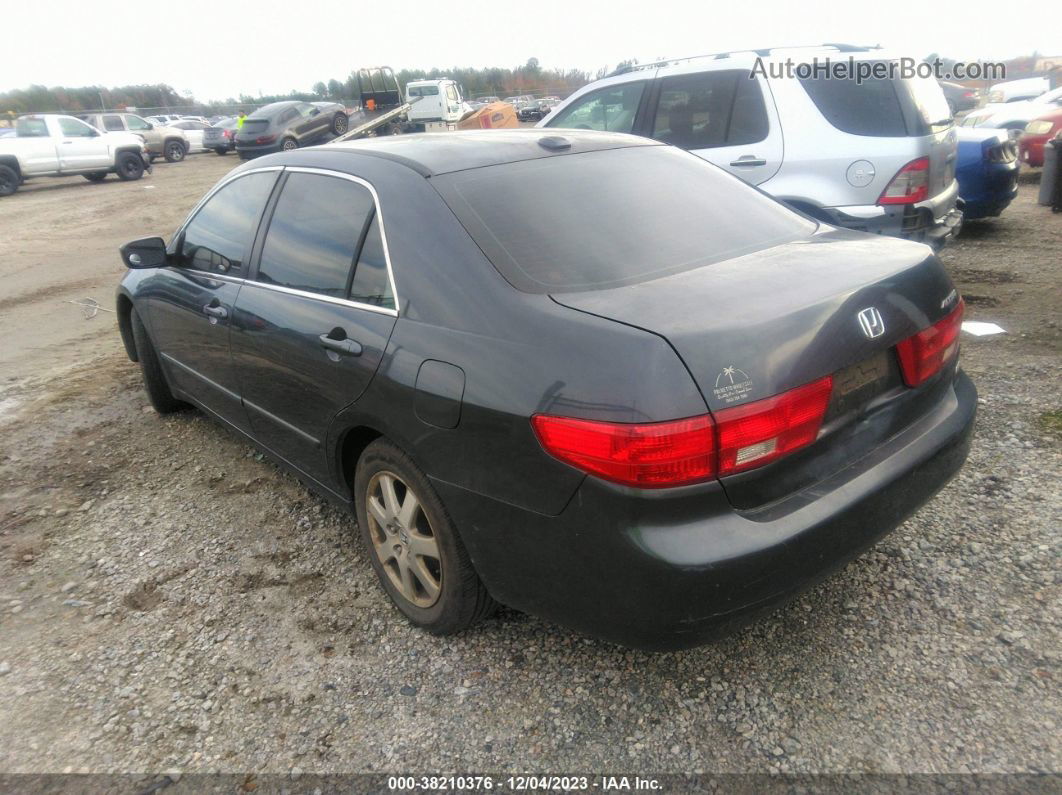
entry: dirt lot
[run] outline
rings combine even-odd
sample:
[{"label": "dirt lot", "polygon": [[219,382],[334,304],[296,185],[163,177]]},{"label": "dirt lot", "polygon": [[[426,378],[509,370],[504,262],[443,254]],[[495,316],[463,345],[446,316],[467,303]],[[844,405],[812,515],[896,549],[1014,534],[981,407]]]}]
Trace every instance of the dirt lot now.
[{"label": "dirt lot", "polygon": [[92,297],[108,308],[122,268],[115,248],[129,237],[171,233],[200,194],[237,161],[208,154],[175,165],[159,164],[153,177],[134,183],[44,180],[0,202],[0,665],[0,771],[508,771],[712,771],[1037,772],[1062,767],[1060,687],[1062,410],[1059,312],[1062,217],[1034,204],[1036,185],[1028,182],[1004,217],[973,226],[942,255],[969,303],[969,318],[1000,322],[1006,336],[963,339],[963,361],[982,399],[974,452],[960,477],[902,528],[836,576],[766,620],[717,645],[679,654],[647,655],[592,641],[509,610],[459,638],[437,639],[410,629],[378,591],[352,522],[196,412],[161,419],[146,406],[137,368],[123,357],[111,313],[88,320],[69,301]]}]

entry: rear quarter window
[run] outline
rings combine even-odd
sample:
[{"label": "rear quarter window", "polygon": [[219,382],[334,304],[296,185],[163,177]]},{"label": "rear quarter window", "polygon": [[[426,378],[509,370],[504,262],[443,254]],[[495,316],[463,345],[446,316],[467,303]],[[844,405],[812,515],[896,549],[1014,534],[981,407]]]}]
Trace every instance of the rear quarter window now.
[{"label": "rear quarter window", "polygon": [[813,76],[799,80],[820,112],[832,126],[843,132],[856,135],[890,137],[905,137],[908,131],[895,81],[888,79],[870,79],[859,82],[853,77],[840,79],[835,77]]},{"label": "rear quarter window", "polygon": [[708,265],[803,237],[815,231],[816,225],[703,159],[670,147],[649,145],[536,159],[438,176],[431,180],[465,228],[502,275],[516,288],[531,293],[555,293],[603,289],[633,284]]}]

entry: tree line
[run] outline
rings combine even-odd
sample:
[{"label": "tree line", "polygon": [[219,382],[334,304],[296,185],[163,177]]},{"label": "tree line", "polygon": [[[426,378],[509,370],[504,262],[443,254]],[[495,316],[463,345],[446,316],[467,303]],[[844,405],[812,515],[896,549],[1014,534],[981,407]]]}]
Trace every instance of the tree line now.
[{"label": "tree line", "polygon": [[[211,102],[199,102],[192,96],[183,96],[168,84],[132,85],[107,88],[98,86],[72,87],[34,85],[0,94],[0,115],[34,112],[77,112],[109,109],[137,108],[146,111],[178,110],[209,115],[260,106],[271,102],[294,99],[309,101],[327,99],[348,103],[358,98],[357,70],[353,70],[343,79],[334,78],[317,82],[307,92],[294,89],[287,93],[254,96],[247,94]],[[601,69],[595,75],[582,70],[543,69],[534,57],[521,66],[514,68],[493,67],[481,68],[462,67],[422,70],[403,69],[395,73],[402,86],[412,80],[450,78],[462,85],[466,98],[489,95],[503,97],[520,94],[565,96],[594,79],[604,75],[608,69]]]}]

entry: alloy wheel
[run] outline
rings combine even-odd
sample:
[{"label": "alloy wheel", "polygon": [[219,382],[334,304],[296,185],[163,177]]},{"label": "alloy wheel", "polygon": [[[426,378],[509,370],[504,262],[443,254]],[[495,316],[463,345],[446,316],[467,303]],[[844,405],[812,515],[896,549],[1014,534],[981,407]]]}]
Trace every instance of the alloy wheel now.
[{"label": "alloy wheel", "polygon": [[298,146],[297,142],[294,139],[288,138],[282,142],[282,149],[285,151],[290,151],[296,149]]},{"label": "alloy wheel", "polygon": [[429,608],[438,601],[442,588],[442,564],[439,546],[430,522],[417,495],[400,477],[389,471],[380,471],[369,480],[366,497],[366,515],[374,551],[393,586],[410,603],[421,608]]}]

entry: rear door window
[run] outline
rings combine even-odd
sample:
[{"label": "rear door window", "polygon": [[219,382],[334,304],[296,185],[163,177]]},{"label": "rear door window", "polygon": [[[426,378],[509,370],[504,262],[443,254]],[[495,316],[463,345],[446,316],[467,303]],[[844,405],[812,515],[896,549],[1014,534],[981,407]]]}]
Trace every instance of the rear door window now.
[{"label": "rear door window", "polygon": [[258,267],[257,281],[337,298],[345,298],[356,252],[374,207],[372,195],[364,186],[346,179],[316,174],[293,172],[288,175],[270,222]]},{"label": "rear door window", "polygon": [[125,119],[128,129],[137,131],[150,129],[150,123],[137,116],[131,115],[126,115]]},{"label": "rear door window", "polygon": [[768,120],[761,91],[757,79],[750,79],[750,72],[738,70],[726,70],[665,77],[660,82],[660,94],[653,126],[653,138],[687,149],[699,149],[755,143],[768,137]]},{"label": "rear door window", "polygon": [[278,172],[253,173],[237,178],[221,188],[203,205],[183,232],[180,251],[180,264],[188,268],[222,274],[239,275],[242,270],[244,260],[254,236],[259,218],[274,185]]},{"label": "rear door window", "polygon": [[527,292],[548,293],[603,289],[633,284],[704,266],[794,240],[814,232],[816,225],[704,160],[671,147],[647,145],[524,161],[436,176],[431,181],[480,248],[512,285]]},{"label": "rear door window", "polygon": [[646,85],[645,81],[639,81],[610,86],[586,94],[555,115],[547,126],[553,128],[583,129],[629,133],[633,128],[638,108]]},{"label": "rear door window", "polygon": [[106,131],[124,131],[124,126],[120,115],[110,114],[102,117],[103,126]]}]

